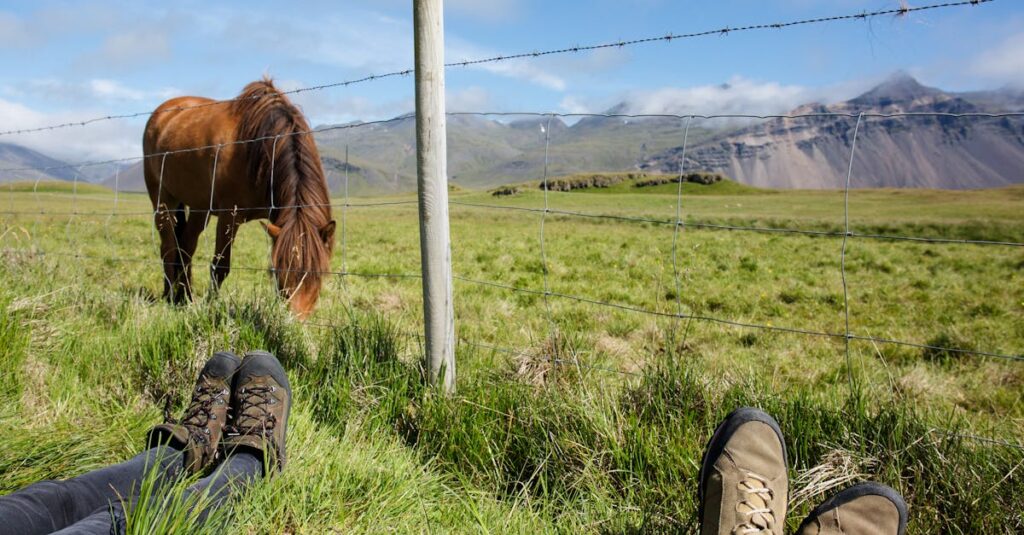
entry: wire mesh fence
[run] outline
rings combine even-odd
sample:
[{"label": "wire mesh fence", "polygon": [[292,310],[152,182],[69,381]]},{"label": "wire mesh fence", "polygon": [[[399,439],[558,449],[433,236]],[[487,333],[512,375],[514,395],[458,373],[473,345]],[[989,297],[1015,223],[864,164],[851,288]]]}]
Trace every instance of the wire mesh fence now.
[{"label": "wire mesh fence", "polygon": [[[1014,351],[947,345],[862,333],[851,327],[851,281],[847,280],[847,256],[852,243],[863,240],[1019,250],[1024,243],[1018,241],[923,236],[861,232],[851,222],[850,192],[856,188],[854,162],[862,124],[876,118],[896,119],[930,116],[916,113],[779,115],[775,116],[731,115],[659,115],[678,120],[682,135],[672,217],[562,209],[552,202],[553,194],[565,199],[565,193],[554,193],[549,186],[549,154],[552,137],[551,121],[558,113],[517,114],[542,118],[544,158],[538,189],[542,203],[536,207],[505,201],[464,201],[457,197],[449,203],[461,213],[476,212],[478,217],[508,212],[537,217],[536,243],[538,287],[495,280],[463,272],[456,262],[455,279],[462,287],[457,298],[478,287],[540,299],[546,332],[534,337],[555,341],[541,344],[539,350],[525,350],[462,336],[458,342],[478,349],[545,360],[554,365],[567,365],[631,376],[639,372],[580,360],[578,354],[560,354],[557,341],[569,327],[561,326],[553,304],[556,300],[596,309],[607,309],[669,321],[670,330],[688,332],[680,323],[693,321],[750,331],[813,337],[840,342],[850,388],[857,379],[849,345],[856,342],[900,346],[919,350],[1016,362],[1024,361],[1024,356]],[[749,120],[794,121],[825,116],[855,120],[846,176],[843,181],[840,228],[827,230],[719,223],[687,217],[683,184],[687,165],[686,151],[688,135],[693,121],[740,117]],[[683,296],[689,286],[684,279],[685,264],[691,256],[680,253],[681,233],[696,231],[773,236],[837,242],[835,251],[841,294],[841,323],[812,325],[782,324],[687,309]],[[151,200],[114,191],[113,195],[89,192],[74,179],[71,194],[39,191],[46,169],[21,168],[7,171],[7,176],[28,176],[35,172],[35,179],[19,184],[20,193],[9,183],[6,209],[0,211],[7,219],[3,253],[24,258],[139,264],[155,268],[167,264],[155,254],[136,256],[117,254],[119,246],[110,228],[130,219],[150,226],[158,210],[142,209]],[[671,266],[672,298],[657,306],[559,290],[553,278],[551,253],[560,254],[550,240],[552,225],[571,226],[574,221],[594,221],[605,224],[664,228],[672,232],[666,263]],[[340,268],[316,273],[340,279],[419,280],[417,266],[411,265],[405,270],[350,269],[351,214],[356,210],[375,208],[401,210],[415,205],[414,199],[352,199],[347,193],[349,184],[347,155],[340,200],[329,202],[329,207],[341,210]],[[1023,117],[1021,113],[999,114],[932,114],[966,121]],[[83,247],[75,235],[88,227],[99,228],[104,238],[97,246]],[[221,217],[235,215],[238,210],[210,206],[189,211]],[[58,220],[63,220],[63,239],[56,241],[39,238]],[[231,267],[238,272],[267,273],[266,265],[243,264]],[[650,116],[640,115],[573,114],[577,117],[643,119]],[[113,166],[116,187],[118,168],[113,161],[78,163],[75,168],[91,165]],[[305,205],[270,205],[246,210],[267,211],[273,209],[300,208]],[[186,209],[161,207],[158,212],[184,215]],[[472,112],[477,116],[509,117],[507,113]],[[31,228],[18,237],[15,229],[24,227],[27,219]],[[464,246],[464,237],[455,241],[456,250]],[[110,203],[107,209],[100,209],[101,203]],[[570,261],[558,257],[560,265]]]},{"label": "wire mesh fence", "polygon": [[[488,214],[507,212],[537,217],[534,277],[519,277],[527,283],[489,279],[462,270],[456,261],[455,280],[465,288],[456,293],[457,301],[473,288],[499,291],[524,297],[523,309],[541,311],[545,333],[530,332],[531,337],[543,340],[536,349],[514,349],[515,341],[502,341],[499,333],[476,333],[458,338],[459,343],[479,349],[629,377],[639,376],[639,371],[581,360],[579,353],[565,354],[557,348],[572,327],[565,325],[555,301],[669,321],[668,329],[685,337],[694,321],[728,328],[818,338],[838,342],[851,391],[859,379],[851,345],[857,342],[905,347],[925,351],[1017,363],[1024,360],[1020,347],[977,348],[870,334],[858,330],[851,304],[856,285],[849,277],[850,248],[861,240],[1017,250],[1024,245],[1020,240],[897,234],[859,230],[851,220],[851,192],[859,187],[854,178],[858,139],[872,120],[930,118],[970,121],[1023,118],[1024,113],[829,112],[781,115],[725,114],[604,114],[486,111],[449,113],[453,117],[475,116],[501,120],[534,116],[542,121],[543,161],[539,178],[542,204],[534,206],[515,201],[451,200],[456,216],[473,211]],[[214,207],[212,186],[209,206],[202,208],[169,207],[145,197],[121,194],[120,173],[125,164],[197,151],[220,151],[225,145],[211,145],[138,157],[82,162],[65,165],[0,169],[0,178],[8,181],[7,202],[0,205],[5,224],[0,236],[0,251],[5,257],[31,260],[78,261],[82,263],[136,264],[154,267],[169,265],[146,242],[145,228],[152,234],[153,218],[197,213],[206,217],[236,215],[241,211],[267,212],[322,205],[341,210],[340,269],[315,272],[344,282],[351,278],[414,282],[421,277],[416,262],[407,262],[402,269],[382,269],[380,263],[362,262],[367,269],[354,269],[352,211],[375,208],[401,210],[417,203],[408,199],[351,200],[349,151],[346,145],[342,181],[342,200],[323,205],[289,204],[242,208]],[[688,169],[687,149],[692,126],[699,121],[730,120],[757,121],[805,121],[825,118],[849,120],[851,140],[845,176],[841,177],[843,200],[837,224],[827,229],[719,222],[688,213],[683,180]],[[778,325],[741,315],[713,314],[696,309],[684,295],[695,291],[687,279],[687,263],[694,255],[680,251],[687,232],[736,233],[817,241],[815,247],[833,246],[841,309],[837,317],[810,325]],[[676,120],[679,124],[681,150],[671,213],[659,215],[591,211],[556,207],[549,185],[553,119],[571,119]],[[671,231],[670,245],[662,260],[671,273],[666,284],[672,296],[654,300],[654,307],[625,295],[617,299],[559,290],[555,266],[569,263],[552,240],[552,225],[574,225],[581,221],[666,228]],[[762,24],[501,56],[450,63],[448,67],[465,67],[477,64],[746,31],[778,29],[792,26],[902,14],[916,11],[983,3],[993,0],[974,0],[771,24]],[[114,179],[114,195],[90,192],[80,177],[83,167],[110,166]],[[390,119],[320,128],[291,135],[314,135],[342,131],[358,136],[361,129],[410,119],[408,115]],[[147,116],[153,112],[138,112],[33,128],[0,132],[0,136],[87,125],[98,121]],[[74,170],[71,194],[45,191],[47,173],[58,170]],[[409,69],[347,81],[328,83],[286,92],[293,93],[325,89],[411,74]],[[1024,450],[1019,442],[957,432],[959,436]],[[232,270],[265,274],[269,267],[252,262],[232,266]],[[129,244],[110,228],[131,223],[136,234]],[[99,229],[103,241],[85,242],[83,234]],[[276,149],[279,136],[232,142],[242,144],[272,140]],[[52,230],[58,219],[64,220],[62,240]],[[310,321],[310,327],[337,328],[338,324]],[[453,246],[460,250],[472,233],[464,233]],[[406,246],[401,253],[414,256],[415,246]],[[414,340],[423,336],[411,330],[403,332]],[[217,175],[216,154],[212,174]]]}]

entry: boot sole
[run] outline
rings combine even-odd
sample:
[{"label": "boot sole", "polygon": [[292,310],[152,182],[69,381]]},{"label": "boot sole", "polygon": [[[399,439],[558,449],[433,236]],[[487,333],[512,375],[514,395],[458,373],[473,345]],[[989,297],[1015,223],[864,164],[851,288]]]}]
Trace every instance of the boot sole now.
[{"label": "boot sole", "polygon": [[[766,424],[776,433],[782,448],[783,464],[788,467],[788,457],[785,442],[779,425],[775,419],[760,409],[749,407],[743,407],[734,410],[720,423],[706,445],[702,460],[699,478],[700,484],[698,488],[699,510],[699,522],[703,525],[704,517],[704,498],[707,481],[714,462],[721,456],[726,444],[735,432],[744,424],[751,422],[758,422]],[[786,500],[788,503],[788,487]]]},{"label": "boot sole", "polygon": [[798,533],[805,529],[815,519],[829,511],[864,496],[873,495],[884,497],[896,506],[899,516],[899,527],[896,535],[904,535],[908,519],[908,509],[905,501],[899,493],[890,487],[876,482],[862,482],[840,492],[814,509],[802,522],[797,532]]}]

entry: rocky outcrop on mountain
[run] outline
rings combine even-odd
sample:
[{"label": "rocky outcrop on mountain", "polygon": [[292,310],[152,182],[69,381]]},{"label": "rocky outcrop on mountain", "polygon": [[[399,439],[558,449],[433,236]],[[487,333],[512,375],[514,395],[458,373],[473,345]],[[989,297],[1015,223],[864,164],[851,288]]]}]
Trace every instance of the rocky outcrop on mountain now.
[{"label": "rocky outcrop on mountain", "polygon": [[[954,95],[923,86],[907,75],[900,74],[859,97],[834,105],[806,105],[792,111],[791,115],[809,115],[801,118],[765,120],[690,146],[685,156],[687,168],[721,172],[745,184],[777,188],[836,188],[845,186],[858,114],[923,113],[980,113],[987,109]],[[1024,182],[1024,121],[1019,118],[958,117],[924,115],[909,117],[864,116],[859,129],[850,180],[852,187],[916,187],[961,189],[1000,186]],[[640,166],[644,171],[669,172],[678,169],[682,147],[673,147],[650,158]],[[848,116],[813,116],[818,113],[840,113]]]}]

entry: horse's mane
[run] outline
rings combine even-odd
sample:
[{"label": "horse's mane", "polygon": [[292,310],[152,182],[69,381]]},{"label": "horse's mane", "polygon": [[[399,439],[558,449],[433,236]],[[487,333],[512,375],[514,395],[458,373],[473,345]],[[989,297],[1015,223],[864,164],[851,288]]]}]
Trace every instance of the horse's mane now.
[{"label": "horse's mane", "polygon": [[273,264],[279,272],[279,280],[283,282],[290,280],[297,284],[320,286],[321,272],[327,264],[331,251],[330,244],[325,245],[319,232],[331,219],[330,200],[318,152],[308,124],[301,111],[280,92],[268,77],[248,84],[231,104],[231,108],[240,120],[237,135],[240,140],[259,139],[263,141],[246,143],[250,175],[257,186],[269,185],[272,190],[274,206],[282,206],[271,214],[271,221],[281,229],[272,251]]}]

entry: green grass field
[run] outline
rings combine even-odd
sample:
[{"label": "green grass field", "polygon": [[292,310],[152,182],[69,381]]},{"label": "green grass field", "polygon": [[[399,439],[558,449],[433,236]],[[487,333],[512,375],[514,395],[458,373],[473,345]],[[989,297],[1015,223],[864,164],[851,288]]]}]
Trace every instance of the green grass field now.
[{"label": "green grass field", "polygon": [[[512,198],[467,191],[453,193],[451,215],[458,351],[458,394],[448,399],[423,388],[420,368],[421,290],[417,278],[348,276],[329,279],[316,312],[305,324],[293,320],[276,297],[267,270],[268,240],[258,224],[244,226],[235,245],[234,268],[218,298],[208,295],[207,267],[213,248],[212,229],[202,236],[195,272],[198,299],[189,306],[173,307],[158,300],[162,283],[149,201],[141,194],[114,194],[99,188],[0,186],[0,424],[0,492],[8,492],[40,479],[69,477],[137,454],[147,428],[182,409],[201,363],[216,349],[271,349],[283,360],[296,387],[287,471],[255,486],[225,513],[238,532],[571,533],[695,532],[696,480],[702,448],[718,420],[738,404],[760,405],[778,418],[786,432],[791,465],[790,528],[829,493],[859,480],[876,479],[903,491],[911,507],[912,533],[1018,533],[1024,530],[1024,450],[962,437],[967,434],[1024,441],[1024,362],[859,339],[850,341],[848,367],[845,338],[789,333],[778,328],[844,334],[846,313],[840,263],[844,225],[842,191],[765,191],[725,184],[684,186],[682,211],[686,224],[675,237],[676,184],[549,194],[544,236],[548,288],[554,294],[545,302],[539,213],[468,206],[474,204],[543,208],[543,192],[527,188]],[[1024,357],[1024,247],[895,241],[857,236],[848,240],[846,260],[850,333],[866,337]],[[1024,242],[1024,187],[980,191],[854,190],[849,201],[852,233]],[[334,208],[341,224],[331,269],[361,274],[419,274],[419,243],[416,204]],[[701,228],[698,223],[828,231],[841,235],[813,236]],[[138,511],[132,529],[142,534],[159,519],[188,519],[173,503],[167,511]],[[671,317],[678,307],[686,314],[772,328],[762,329]],[[556,212],[583,212],[651,219],[645,222],[577,217]],[[414,198],[352,198],[353,205]],[[533,290],[526,294],[465,279]]]}]

